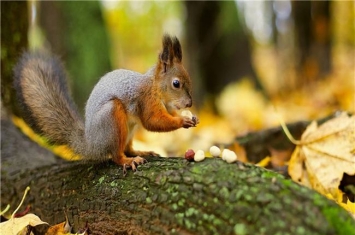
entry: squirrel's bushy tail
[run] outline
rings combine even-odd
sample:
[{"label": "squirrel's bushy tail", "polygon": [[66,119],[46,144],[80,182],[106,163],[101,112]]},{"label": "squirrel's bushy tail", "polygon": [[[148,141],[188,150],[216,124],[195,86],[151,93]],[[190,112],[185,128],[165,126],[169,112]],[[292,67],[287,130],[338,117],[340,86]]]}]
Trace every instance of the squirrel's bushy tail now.
[{"label": "squirrel's bushy tail", "polygon": [[84,126],[84,122],[79,113],[76,106],[69,95],[67,84],[65,71],[60,61],[48,53],[40,52],[36,52],[32,53],[26,52],[21,57],[14,69],[14,83],[18,96],[20,102],[24,107],[23,117],[28,124],[37,132],[48,139],[50,143],[61,145],[68,145],[76,154],[84,154],[85,149]]}]

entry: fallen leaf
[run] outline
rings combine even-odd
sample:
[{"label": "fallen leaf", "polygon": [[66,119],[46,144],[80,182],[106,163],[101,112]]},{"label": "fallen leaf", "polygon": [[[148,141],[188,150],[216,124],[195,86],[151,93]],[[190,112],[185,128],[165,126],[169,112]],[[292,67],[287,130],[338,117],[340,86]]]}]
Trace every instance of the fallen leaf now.
[{"label": "fallen leaf", "polygon": [[33,214],[28,214],[24,216],[19,218],[12,218],[7,221],[0,223],[0,234],[8,234],[15,235],[22,231],[25,227],[29,225],[33,227],[43,224],[49,224],[45,222],[44,222],[37,216]]},{"label": "fallen leaf", "polygon": [[[26,187],[24,194],[20,203],[11,216],[12,217],[8,220],[0,223],[0,234],[18,235],[25,234],[29,234],[31,231],[31,227],[34,227],[38,225],[45,224],[49,224],[45,222],[44,222],[37,216],[33,214],[27,214],[23,216],[19,217],[15,217],[15,215],[20,215],[17,212],[23,203],[26,197],[28,192],[30,189],[30,187]],[[26,211],[24,213],[28,212],[29,207],[26,207]]]},{"label": "fallen leaf", "polygon": [[355,116],[348,116],[345,112],[340,115],[326,122],[318,127],[317,122],[312,122],[303,133],[301,140],[297,142],[297,146],[292,155],[289,166],[289,173],[293,180],[314,189],[324,195],[330,195],[341,204],[343,202],[338,200],[339,196],[339,186],[344,174],[355,175]]}]

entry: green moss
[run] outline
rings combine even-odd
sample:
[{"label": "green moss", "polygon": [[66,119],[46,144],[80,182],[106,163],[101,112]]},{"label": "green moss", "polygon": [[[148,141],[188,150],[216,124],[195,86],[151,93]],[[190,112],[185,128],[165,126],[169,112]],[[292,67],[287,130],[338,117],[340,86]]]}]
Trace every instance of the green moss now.
[{"label": "green moss", "polygon": [[247,233],[247,229],[245,224],[239,223],[235,225],[234,228],[234,233],[237,235],[246,235]]},{"label": "green moss", "polygon": [[177,221],[176,222],[181,225],[183,225],[184,217],[185,217],[184,213],[177,213],[176,212],[175,217]]},{"label": "green moss", "polygon": [[185,200],[186,199],[182,198],[178,201],[178,206],[180,207],[184,206],[185,202]]},{"label": "green moss", "polygon": [[344,211],[343,210],[342,208],[338,207],[331,207],[327,206],[329,207],[324,207],[322,211],[325,217],[329,223],[335,230],[337,235],[355,235],[355,221],[350,218],[351,217],[345,218],[340,218],[343,217],[340,212]]},{"label": "green moss", "polygon": [[178,208],[178,205],[175,203],[172,204],[172,208],[175,212]]},{"label": "green moss", "polygon": [[194,230],[196,227],[195,223],[190,221],[190,220],[185,219],[184,222],[185,225],[187,229],[192,230]]},{"label": "green moss", "polygon": [[146,203],[151,204],[152,203],[152,199],[149,197],[146,198]]},{"label": "green moss", "polygon": [[194,215],[198,215],[198,213],[199,215],[198,210],[195,210],[197,209],[190,207],[192,208],[188,208],[185,213],[186,217],[190,217]]},{"label": "green moss", "polygon": [[103,176],[99,178],[99,184],[102,184],[103,180],[104,182],[105,176]]},{"label": "green moss", "polygon": [[301,226],[296,228],[296,233],[300,235],[302,235],[306,233],[306,231],[304,227]]}]

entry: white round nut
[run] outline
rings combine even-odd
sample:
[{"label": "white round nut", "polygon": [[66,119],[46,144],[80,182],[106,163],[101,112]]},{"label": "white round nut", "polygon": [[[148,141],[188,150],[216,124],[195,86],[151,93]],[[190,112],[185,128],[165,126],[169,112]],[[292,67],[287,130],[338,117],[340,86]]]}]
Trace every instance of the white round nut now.
[{"label": "white round nut", "polygon": [[221,152],[220,148],[219,148],[216,146],[211,146],[209,150],[211,154],[213,157],[217,157],[220,156]]},{"label": "white round nut", "polygon": [[197,150],[195,153],[194,157],[194,161],[199,162],[204,160],[205,159],[205,155],[203,150]]},{"label": "white round nut", "polygon": [[185,117],[189,117],[191,120],[193,116],[193,114],[188,110],[183,110],[181,113],[181,115]]},{"label": "white round nut", "polygon": [[236,161],[237,160],[237,156],[235,152],[233,151],[229,151],[231,150],[227,151],[227,153],[224,160],[228,163],[232,163]]},{"label": "white round nut", "polygon": [[223,160],[227,160],[225,159],[228,154],[228,153],[230,150],[229,149],[225,149],[222,151],[222,155],[221,156]]}]

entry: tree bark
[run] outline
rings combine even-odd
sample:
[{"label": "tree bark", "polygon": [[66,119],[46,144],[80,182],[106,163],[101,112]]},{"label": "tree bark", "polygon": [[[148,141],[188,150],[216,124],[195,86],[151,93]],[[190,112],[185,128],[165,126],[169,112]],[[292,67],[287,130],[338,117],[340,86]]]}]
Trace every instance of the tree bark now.
[{"label": "tree bark", "polygon": [[2,170],[1,185],[1,203],[2,209],[8,203],[15,209],[26,187],[30,186],[31,190],[25,201],[24,206],[31,205],[32,211],[43,220],[52,224],[64,222],[64,209],[68,214],[69,220],[74,224],[74,229],[83,228],[87,221],[92,234],[278,234],[353,234],[354,221],[346,211],[316,192],[301,186],[278,174],[252,165],[240,163],[229,164],[220,159],[207,159],[202,162],[188,162],[181,158],[150,158],[148,163],[138,167],[137,173],[129,172],[125,178],[121,168],[110,162],[101,163],[85,162],[68,162],[61,164],[49,165],[4,176]]},{"label": "tree bark", "polygon": [[12,84],[13,82],[13,67],[22,51],[27,48],[28,18],[28,10],[26,1],[1,1],[1,103],[7,110],[19,115],[20,111],[17,103],[16,102],[16,94]]},{"label": "tree bark", "polygon": [[217,95],[224,87],[232,82],[239,81],[242,77],[247,77],[252,80],[256,88],[263,90],[252,64],[251,51],[251,46],[248,38],[241,25],[236,4],[232,1],[185,1],[186,11],[186,18],[187,54],[190,74],[194,81],[195,91],[194,95],[197,101],[197,105],[201,105],[205,98],[210,98],[213,105]]}]

